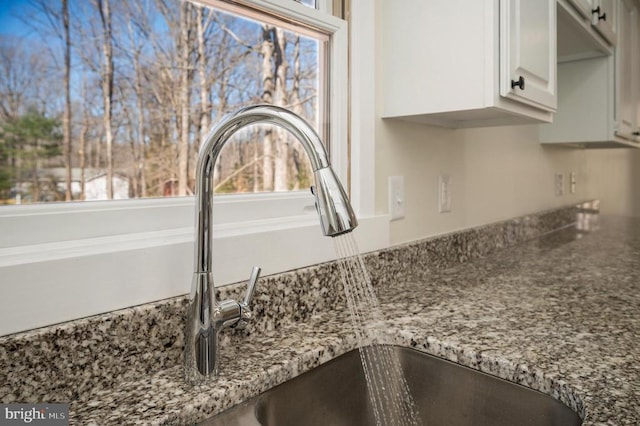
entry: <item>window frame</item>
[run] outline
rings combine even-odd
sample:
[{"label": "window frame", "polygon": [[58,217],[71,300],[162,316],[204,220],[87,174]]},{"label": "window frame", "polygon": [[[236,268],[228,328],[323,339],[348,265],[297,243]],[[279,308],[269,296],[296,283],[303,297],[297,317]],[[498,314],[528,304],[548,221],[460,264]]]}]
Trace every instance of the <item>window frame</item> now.
[{"label": "window frame", "polygon": [[[194,197],[177,198],[120,200],[15,206],[0,209],[0,327],[0,335],[8,334],[189,293],[193,259]],[[363,252],[389,247],[388,217],[374,212],[375,177],[374,122],[373,32],[374,18],[372,5],[361,5],[351,15],[363,14],[363,21],[352,22],[351,61],[347,61],[348,32],[346,22],[330,15],[331,0],[319,0],[319,10],[288,0],[245,0],[232,3],[249,5],[331,33],[329,49],[329,105],[331,163],[346,188],[349,181],[351,200],[360,222],[355,234]],[[214,217],[214,270],[216,286],[245,280],[253,264],[261,265],[266,275],[335,259],[331,238],[322,237],[312,195],[308,191],[283,193],[216,195]],[[348,74],[351,74],[350,144],[348,140]],[[208,0],[199,0],[203,4],[212,5]]]}]

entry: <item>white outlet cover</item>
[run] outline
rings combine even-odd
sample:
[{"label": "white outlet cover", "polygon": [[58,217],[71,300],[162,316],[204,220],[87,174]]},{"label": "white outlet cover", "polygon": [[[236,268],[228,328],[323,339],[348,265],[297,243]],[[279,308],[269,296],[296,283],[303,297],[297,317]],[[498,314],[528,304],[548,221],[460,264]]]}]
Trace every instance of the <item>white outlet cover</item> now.
[{"label": "white outlet cover", "polygon": [[439,192],[438,190],[439,198],[439,212],[444,213],[451,212],[452,184],[452,176],[447,174],[443,174],[439,176]]},{"label": "white outlet cover", "polygon": [[570,172],[570,192],[571,194],[575,194],[576,192],[576,187],[577,181],[576,172]]},{"label": "white outlet cover", "polygon": [[563,196],[565,192],[564,177],[564,173],[556,173],[555,176],[555,195],[558,196]]},{"label": "white outlet cover", "polygon": [[402,219],[405,217],[405,201],[404,180],[404,176],[390,176],[388,181],[389,185],[389,207],[390,219],[391,221]]}]

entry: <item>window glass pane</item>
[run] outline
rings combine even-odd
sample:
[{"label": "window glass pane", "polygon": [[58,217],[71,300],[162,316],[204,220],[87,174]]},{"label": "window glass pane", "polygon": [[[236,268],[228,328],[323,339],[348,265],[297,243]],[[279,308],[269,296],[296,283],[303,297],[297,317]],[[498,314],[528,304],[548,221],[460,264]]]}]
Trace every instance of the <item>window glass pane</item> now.
[{"label": "window glass pane", "polygon": [[[192,195],[195,183],[195,167],[199,143],[210,127],[226,114],[248,104],[269,103],[283,106],[305,117],[322,136],[324,82],[323,50],[327,40],[324,35],[244,9],[221,9],[178,0],[68,0],[68,12],[62,9],[62,2],[7,0],[0,2],[0,203],[15,203]],[[253,125],[237,134],[221,153],[215,172],[215,185],[218,192],[286,191],[307,188],[311,170],[299,143],[277,128]],[[315,7],[316,2],[303,2]]]}]

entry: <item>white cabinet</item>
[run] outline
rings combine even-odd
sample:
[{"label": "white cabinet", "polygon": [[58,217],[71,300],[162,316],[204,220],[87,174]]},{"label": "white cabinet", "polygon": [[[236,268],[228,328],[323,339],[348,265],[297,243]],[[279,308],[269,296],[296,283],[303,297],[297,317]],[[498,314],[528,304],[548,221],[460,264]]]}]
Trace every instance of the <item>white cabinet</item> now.
[{"label": "white cabinet", "polygon": [[640,73],[638,66],[638,57],[640,53],[638,49],[638,34],[637,30],[638,14],[634,5],[629,1],[623,0],[620,4],[621,9],[618,22],[619,32],[619,40],[616,52],[616,93],[618,100],[618,125],[615,133],[622,138],[635,141],[639,123],[637,123],[637,105],[640,100],[636,86]]},{"label": "white cabinet", "polygon": [[613,54],[572,61],[566,61],[558,64],[558,108],[553,124],[540,125],[540,139],[542,143],[557,144],[568,144],[591,148],[612,147],[640,147],[640,138],[637,133],[640,125],[638,109],[640,101],[640,91],[638,87],[640,75],[640,40],[638,28],[638,5],[632,0],[619,0],[614,7],[616,14],[607,17],[615,30],[616,38]]},{"label": "white cabinet", "polygon": [[508,35],[501,38],[500,62],[501,66],[501,95],[542,109],[556,110],[556,1],[504,0],[500,2],[501,24],[501,34]]},{"label": "white cabinet", "polygon": [[542,122],[550,122],[556,107],[556,0],[402,0],[383,0],[380,16],[382,27],[382,114],[384,118],[397,118],[455,128]]},{"label": "white cabinet", "polygon": [[[598,32],[593,24],[592,15],[592,7],[589,0],[558,0],[557,23],[557,41],[558,39],[557,51],[558,63],[591,58],[613,54],[613,45],[608,41]],[[589,3],[587,9],[584,9],[585,3]]]},{"label": "white cabinet", "polygon": [[619,0],[592,0],[592,24],[594,27],[610,44],[615,45],[617,37],[617,31],[616,18],[618,14]]},{"label": "white cabinet", "polygon": [[592,9],[592,0],[567,0],[583,17],[591,19],[593,14]]},{"label": "white cabinet", "polygon": [[633,50],[636,54],[633,66],[632,81],[633,91],[635,94],[636,103],[635,104],[636,115],[635,124],[635,129],[633,134],[639,142],[640,140],[640,4],[638,4],[636,15],[635,35],[633,36],[634,46]]}]

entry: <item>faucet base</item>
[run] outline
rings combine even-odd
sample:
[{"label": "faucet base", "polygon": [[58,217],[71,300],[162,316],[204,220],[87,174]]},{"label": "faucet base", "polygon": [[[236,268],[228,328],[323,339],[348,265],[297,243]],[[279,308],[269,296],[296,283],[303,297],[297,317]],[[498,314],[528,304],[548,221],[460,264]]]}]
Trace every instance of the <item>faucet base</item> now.
[{"label": "faucet base", "polygon": [[185,335],[184,361],[185,379],[189,382],[194,384],[203,382],[208,378],[215,377],[218,373],[219,354],[218,335],[215,318],[216,305],[213,282],[209,273],[195,273],[193,277],[192,289],[187,312]]}]

